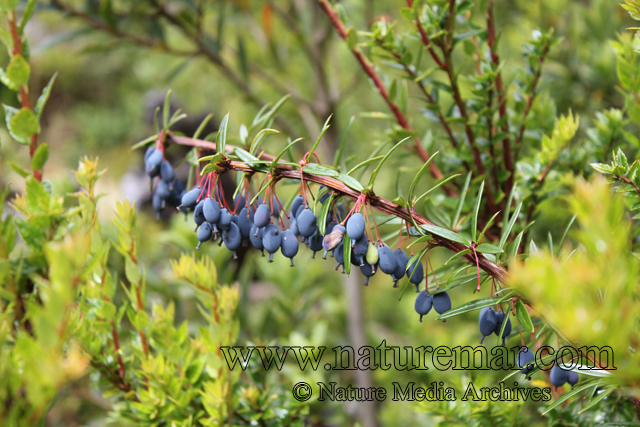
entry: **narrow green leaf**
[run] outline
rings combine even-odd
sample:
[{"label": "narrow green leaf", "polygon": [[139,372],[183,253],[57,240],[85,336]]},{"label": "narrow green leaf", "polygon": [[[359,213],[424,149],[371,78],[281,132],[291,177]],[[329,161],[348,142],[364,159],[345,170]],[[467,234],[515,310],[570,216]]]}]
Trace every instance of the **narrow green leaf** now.
[{"label": "narrow green leaf", "polygon": [[522,207],[523,202],[520,202],[520,203],[517,207],[506,228],[503,229],[502,235],[499,243],[499,247],[504,248],[504,246],[514,225],[517,220]]},{"label": "narrow green leaf", "polygon": [[318,218],[318,224],[319,234],[323,235],[326,234],[326,225],[327,227],[326,219],[334,199],[335,199],[336,195],[332,192],[322,205]]},{"label": "narrow green leaf", "polygon": [[478,238],[478,241],[481,242],[486,232],[492,224],[493,222],[500,212],[501,211],[498,211],[492,216],[485,226]]},{"label": "narrow green leaf", "polygon": [[302,140],[304,138],[298,138],[287,145],[273,160],[271,164],[272,169],[276,168],[278,163],[280,159],[287,151],[289,149],[298,142]]},{"label": "narrow green leaf", "polygon": [[469,242],[460,235],[454,232],[434,225],[428,224],[424,224],[420,226],[420,228],[432,234],[439,236],[448,240],[463,244],[469,246],[471,242]]},{"label": "narrow green leaf", "polygon": [[25,178],[31,174],[30,172],[19,165],[11,161],[7,161],[7,164],[17,173],[22,177]]},{"label": "narrow green leaf", "polygon": [[219,127],[218,134],[216,141],[216,148],[219,153],[225,153],[226,147],[227,127],[230,113],[227,113],[222,120]]},{"label": "narrow green leaf", "polygon": [[559,243],[557,251],[556,256],[559,256],[562,246],[567,236],[570,229],[578,215],[574,215],[569,222],[565,230]]},{"label": "narrow green leaf", "polygon": [[[507,322],[506,317],[501,324],[501,327],[499,332],[497,336],[497,345],[499,346],[501,343],[503,334],[506,327]],[[513,307],[513,303],[510,303],[507,311],[505,311],[505,317],[511,316],[510,315]],[[504,301],[509,297],[511,293],[507,294],[509,295],[502,296],[498,302],[499,303]]]},{"label": "narrow green leaf", "polygon": [[460,196],[459,201],[453,221],[451,225],[452,229],[456,227],[458,223],[462,209],[469,187],[472,173],[469,172],[461,193]]},{"label": "narrow green leaf", "polygon": [[603,383],[603,380],[598,380],[596,381],[590,382],[580,386],[575,387],[574,389],[566,393],[561,396],[546,409],[541,415],[545,415],[552,410],[559,406],[566,401],[583,391],[591,388],[595,388],[599,386]]},{"label": "narrow green leaf", "polygon": [[443,265],[447,265],[449,263],[454,260],[462,257],[472,252],[470,249],[466,249],[462,251],[456,253],[447,260]]},{"label": "narrow green leaf", "polygon": [[407,140],[411,138],[410,137],[406,137],[393,146],[386,154],[373,172],[371,177],[370,178],[368,186],[372,187],[374,183],[378,173],[384,163],[393,152],[403,143]]},{"label": "narrow green leaf", "polygon": [[351,271],[351,240],[348,235],[345,232],[344,237],[343,246],[344,264],[344,268],[347,275],[349,275]]},{"label": "narrow green leaf", "polygon": [[258,155],[258,152],[262,144],[263,139],[267,136],[271,134],[277,134],[281,132],[273,129],[262,129],[254,138],[250,146],[249,152],[254,156]]},{"label": "narrow green leaf", "polygon": [[512,202],[516,192],[517,184],[518,183],[514,183],[508,198],[505,210],[505,213],[503,217],[502,229],[504,230],[506,228],[510,218],[510,214]]},{"label": "narrow green leaf", "polygon": [[416,175],[413,180],[410,186],[409,194],[408,199],[411,204],[412,204],[414,191],[417,184],[422,175],[426,172],[429,165],[435,157],[439,152],[440,151],[437,151],[425,162]]},{"label": "narrow green leaf", "polygon": [[39,119],[49,97],[54,83],[58,75],[58,72],[55,72],[52,76],[48,83],[43,90],[36,103],[34,110],[37,118]]},{"label": "narrow green leaf", "polygon": [[500,248],[496,246],[489,244],[481,244],[476,247],[476,251],[482,253],[494,254],[498,254],[504,252],[503,249]]},{"label": "narrow green leaf", "polygon": [[132,151],[142,147],[144,147],[148,145],[152,142],[154,142],[158,139],[158,135],[156,134],[144,139],[133,145],[130,149]]},{"label": "narrow green leaf", "polygon": [[195,132],[193,136],[194,139],[198,139],[201,134],[208,123],[213,116],[213,113],[209,113],[203,120]]},{"label": "narrow green leaf", "polygon": [[521,327],[526,331],[533,333],[534,331],[534,327],[529,314],[522,300],[518,300],[516,304],[516,314]]},{"label": "narrow green leaf", "polygon": [[24,10],[23,13],[19,27],[19,31],[21,35],[22,34],[26,25],[31,18],[35,9],[36,4],[37,0],[28,0]]},{"label": "narrow green leaf", "polygon": [[[271,122],[277,112],[282,106],[290,97],[292,95],[288,94],[280,99],[266,114],[261,114],[263,110],[256,117],[253,122],[249,130],[249,134],[251,134],[253,130],[257,127],[261,127]],[[255,154],[251,149],[250,151]]]},{"label": "narrow green leaf", "polygon": [[502,298],[498,297],[488,297],[485,298],[474,300],[452,309],[440,315],[436,320],[442,320],[469,312],[477,310],[494,305]]},{"label": "narrow green leaf", "polygon": [[334,168],[339,169],[342,174],[346,173],[346,165],[345,160],[343,154],[346,141],[347,135],[356,117],[354,114],[350,119],[344,131],[337,151],[335,155],[333,164]]},{"label": "narrow green leaf", "polygon": [[271,178],[266,184],[262,186],[260,190],[258,191],[250,202],[250,205],[253,205],[256,200],[268,187],[273,181],[275,177],[271,177]]},{"label": "narrow green leaf", "polygon": [[341,175],[338,172],[326,166],[320,165],[316,163],[309,163],[303,167],[303,172],[315,175],[328,176],[337,178]]},{"label": "narrow green leaf", "polygon": [[414,205],[417,205],[419,201],[435,190],[443,185],[447,182],[459,176],[460,176],[460,174],[456,174],[451,176],[444,179],[416,199]]},{"label": "narrow green leaf", "polygon": [[173,90],[169,89],[165,97],[165,98],[162,111],[162,119],[163,129],[167,129],[168,128],[170,113],[170,100],[172,91]]},{"label": "narrow green leaf", "polygon": [[385,156],[377,156],[368,159],[360,163],[354,167],[348,172],[347,171],[347,175],[351,175],[351,174],[359,169],[372,163],[378,161],[384,157]]},{"label": "narrow green leaf", "polygon": [[478,191],[476,203],[471,221],[471,225],[472,241],[476,242],[477,234],[477,223],[480,206],[482,200],[482,196],[484,188],[485,181],[483,180]]},{"label": "narrow green leaf", "polygon": [[221,170],[221,168],[214,163],[209,163],[203,168],[200,174],[202,176],[206,175],[206,174],[217,170]]},{"label": "narrow green leaf", "polygon": [[323,127],[318,137],[310,151],[310,153],[313,153],[316,149],[322,137],[326,131],[330,126],[329,123],[331,119],[333,114],[331,114],[327,119],[325,122]]},{"label": "narrow green leaf", "polygon": [[578,412],[578,414],[581,414],[590,409],[596,405],[602,400],[610,395],[617,387],[616,385],[611,385],[602,391]]},{"label": "narrow green leaf", "polygon": [[169,121],[168,125],[168,129],[170,128],[178,122],[183,119],[187,117],[187,114],[184,113],[180,114],[180,111],[182,110],[177,110],[174,114]]}]

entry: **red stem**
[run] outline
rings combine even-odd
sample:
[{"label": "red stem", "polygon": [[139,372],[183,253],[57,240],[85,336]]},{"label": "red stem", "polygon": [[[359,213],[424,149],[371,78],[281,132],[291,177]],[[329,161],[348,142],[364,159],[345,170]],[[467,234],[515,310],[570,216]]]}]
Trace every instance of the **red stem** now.
[{"label": "red stem", "polygon": [[[23,46],[22,39],[19,33],[15,10],[12,10],[7,16],[8,24],[13,43],[12,56],[23,56]],[[28,86],[20,86],[19,91],[19,97],[22,107],[27,109],[33,112],[29,96]],[[38,134],[33,134],[30,139],[31,141],[29,149],[30,157],[32,159],[38,146]],[[33,175],[38,181],[42,181],[42,170],[33,170]]]}]

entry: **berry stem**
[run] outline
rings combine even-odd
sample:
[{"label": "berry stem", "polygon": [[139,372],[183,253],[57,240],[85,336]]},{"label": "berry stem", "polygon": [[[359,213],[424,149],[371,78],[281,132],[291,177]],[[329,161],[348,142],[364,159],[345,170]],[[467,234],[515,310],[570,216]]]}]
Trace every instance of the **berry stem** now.
[{"label": "berry stem", "polygon": [[[371,215],[373,218],[373,220],[378,237],[378,242],[381,244],[383,244],[382,238],[380,232],[378,228],[377,221],[375,218],[374,212],[373,211],[371,207],[369,207],[371,211]],[[364,209],[366,213],[366,205]]]}]

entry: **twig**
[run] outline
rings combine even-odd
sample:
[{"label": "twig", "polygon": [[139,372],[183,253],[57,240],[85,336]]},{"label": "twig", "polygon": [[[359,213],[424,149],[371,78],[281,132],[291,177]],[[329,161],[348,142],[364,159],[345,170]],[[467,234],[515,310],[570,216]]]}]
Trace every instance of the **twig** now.
[{"label": "twig", "polygon": [[[23,46],[22,39],[19,33],[17,20],[15,10],[13,10],[7,15],[7,19],[13,44],[12,56],[23,56]],[[22,107],[27,109],[33,112],[29,96],[29,90],[28,86],[19,86],[20,100]],[[30,137],[31,142],[29,148],[30,157],[32,159],[38,146],[38,134],[36,133]],[[38,181],[42,181],[42,170],[33,170],[33,175]]]},{"label": "twig", "polygon": [[[506,183],[505,194],[510,194],[514,179],[514,168],[511,154],[510,141],[508,134],[509,130],[509,126],[507,122],[506,109],[506,99],[502,79],[501,71],[498,69],[495,82],[498,95],[498,109],[502,125],[502,129],[505,135],[502,141],[504,162],[505,168],[509,173]],[[493,12],[493,0],[490,0],[487,15],[487,27],[488,45],[490,49],[492,62],[497,69],[500,63],[499,56],[495,49],[496,34],[495,33],[495,22]]]},{"label": "twig", "polygon": [[[419,16],[416,16],[416,26],[420,34],[421,39],[428,50],[431,56],[439,67],[446,70],[446,64],[443,60],[439,58],[435,51],[434,51],[429,38],[423,27],[420,21]],[[409,7],[413,7],[413,0],[406,0]]]},{"label": "twig", "polygon": [[[361,67],[372,80],[377,89],[392,112],[401,127],[411,132],[415,131],[410,125],[408,119],[398,106],[390,99],[388,90],[375,70],[374,65],[369,61],[360,48],[354,47],[351,51],[360,64]],[[348,31],[336,12],[331,5],[328,0],[316,0],[327,15],[341,38],[346,40],[348,36]],[[414,147],[416,152],[425,163],[430,157],[428,152],[421,144],[419,138],[414,137]],[[430,173],[434,178],[439,180],[445,178],[442,172],[434,162],[429,164]],[[454,190],[445,185],[445,190],[449,196],[457,196]]]},{"label": "twig", "polygon": [[[464,120],[464,128],[472,153],[473,160],[479,175],[485,175],[485,169],[481,157],[475,141],[475,135],[469,123],[469,118],[464,100],[462,98],[455,73],[452,55],[453,51],[453,46],[454,30],[453,26],[455,19],[455,0],[449,0],[449,17],[446,24],[447,35],[447,43],[441,46],[445,60],[445,66],[443,69],[447,74],[449,80],[454,101],[459,110],[461,116]],[[487,200],[491,211],[497,210],[492,188],[488,185],[485,189]]]},{"label": "twig", "polygon": [[543,51],[543,55],[538,58],[538,68],[535,72],[531,87],[531,92],[528,98],[527,103],[522,118],[522,122],[516,139],[514,145],[515,152],[514,153],[514,162],[516,162],[518,158],[524,133],[526,128],[526,120],[531,109],[534,100],[536,96],[536,90],[542,70],[542,66],[548,53],[550,47],[550,43],[547,43]]}]

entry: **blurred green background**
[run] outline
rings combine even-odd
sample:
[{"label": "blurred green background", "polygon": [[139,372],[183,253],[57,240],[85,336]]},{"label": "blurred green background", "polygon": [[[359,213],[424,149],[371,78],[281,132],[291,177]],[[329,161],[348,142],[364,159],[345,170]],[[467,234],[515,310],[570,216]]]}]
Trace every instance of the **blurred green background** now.
[{"label": "blurred green background", "polygon": [[[320,147],[320,160],[329,163],[350,118],[358,113],[388,110],[342,41],[336,37],[323,14],[313,1],[204,1],[208,10],[203,26],[217,32],[223,18],[223,45],[214,49],[250,91],[233,84],[215,56],[184,55],[161,48],[140,46],[122,35],[91,28],[91,21],[61,11],[59,2],[41,3],[27,30],[31,53],[32,93],[39,93],[54,72],[60,73],[43,117],[42,140],[51,146],[51,157],[43,174],[58,191],[74,191],[72,171],[82,155],[99,156],[101,166],[109,168],[97,191],[105,194],[99,205],[101,217],[110,219],[116,200],[130,198],[140,209],[140,255],[147,272],[151,300],[175,301],[178,321],[189,319],[194,330],[201,319],[191,290],[178,285],[170,273],[170,261],[183,252],[191,252],[197,243],[190,221],[175,213],[156,220],[150,204],[149,179],[142,171],[142,151],[130,151],[131,145],[153,133],[153,111],[171,87],[174,105],[190,115],[178,128],[190,136],[204,116],[213,111],[215,124],[230,110],[230,133],[237,138],[240,123],[250,123],[262,104],[275,101],[288,92],[295,94],[280,112],[275,128],[286,131],[265,143],[267,151],[280,151],[288,136],[305,138],[295,155],[301,156],[312,144],[329,114],[333,114],[332,127]],[[334,260],[311,259],[311,252],[302,250],[296,259],[296,268],[290,269],[286,259],[278,255],[270,265],[255,252],[248,252],[235,261],[216,245],[205,245],[202,251],[216,261],[221,282],[238,282],[242,290],[240,313],[240,343],[323,346],[381,344],[402,346],[473,345],[479,340],[476,314],[457,317],[443,324],[429,316],[420,324],[413,309],[412,292],[398,302],[399,290],[392,288],[390,278],[376,274],[366,288],[359,273],[348,278],[332,270]],[[609,43],[621,34],[629,38],[630,19],[615,0],[500,0],[495,8],[506,81],[524,65],[520,49],[535,28],[553,28],[564,40],[549,54],[540,86],[543,98],[552,94],[558,112],[579,114],[584,129],[597,110],[624,105],[616,89],[615,55]],[[311,419],[316,425],[398,425],[473,424],[474,412],[497,413],[496,424],[547,425],[547,420],[539,417],[540,405],[503,403],[452,403],[445,418],[439,414],[446,404],[387,401],[382,405],[312,402]],[[459,397],[468,383],[495,384],[505,373],[444,371],[301,372],[295,367],[267,374],[290,386],[299,381],[336,381],[341,384],[390,386],[392,381],[428,384],[436,380],[457,388]],[[50,412],[51,425],[79,426],[102,425],[109,403],[84,379],[65,389]],[[410,24],[398,16],[403,1],[352,0],[341,2],[351,24],[364,30],[385,14],[401,26]],[[387,142],[386,123],[367,118],[357,118],[348,133],[347,154],[363,159],[379,145]],[[192,51],[193,43],[169,22],[144,15],[144,2],[134,1],[137,18],[121,31],[142,36],[161,30],[168,47]],[[421,164],[414,155],[396,155],[376,184],[376,194],[391,199],[395,197],[398,172],[405,191]],[[561,233],[570,215],[562,206],[541,204],[542,214],[533,231],[533,237]],[[28,167],[27,157],[2,129],[0,156]],[[423,134],[439,126],[420,115],[420,103],[409,97],[412,125]],[[16,192],[23,181],[7,168],[0,170],[0,184],[10,184]],[[469,300],[473,283],[450,293],[454,307]],[[97,8],[100,2],[67,1],[62,4],[78,10]],[[451,255],[440,249],[431,252],[431,262],[439,266]],[[286,201],[299,187],[282,183],[277,191]],[[15,105],[13,94],[0,88],[0,101]],[[175,165],[186,152],[182,149],[168,151]],[[183,2],[169,2],[167,7],[180,9]],[[127,5],[114,0],[114,10]],[[434,184],[425,178],[421,188]],[[567,420],[572,426],[583,421]],[[177,173],[185,178],[185,167]],[[496,345],[494,336],[486,344]],[[474,67],[469,61],[461,67]]]}]

